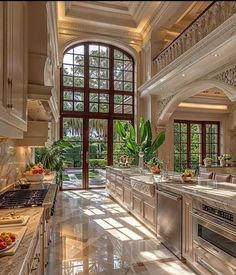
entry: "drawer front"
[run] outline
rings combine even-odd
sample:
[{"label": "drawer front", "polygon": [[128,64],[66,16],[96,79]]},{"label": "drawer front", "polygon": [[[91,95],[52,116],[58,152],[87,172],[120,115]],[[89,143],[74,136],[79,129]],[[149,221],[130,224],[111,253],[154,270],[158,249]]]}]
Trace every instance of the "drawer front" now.
[{"label": "drawer front", "polygon": [[156,208],[153,206],[149,204],[144,201],[143,206],[143,215],[144,219],[148,221],[151,225],[155,226],[156,222]]},{"label": "drawer front", "polygon": [[132,207],[133,211],[134,211],[140,215],[142,215],[142,199],[134,195],[132,195]]}]

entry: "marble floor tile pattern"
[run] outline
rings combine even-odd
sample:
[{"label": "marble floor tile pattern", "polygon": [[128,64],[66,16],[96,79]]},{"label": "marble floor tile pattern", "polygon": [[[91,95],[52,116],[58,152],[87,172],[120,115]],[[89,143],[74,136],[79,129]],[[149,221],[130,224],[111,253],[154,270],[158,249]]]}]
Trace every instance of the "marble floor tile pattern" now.
[{"label": "marble floor tile pattern", "polygon": [[109,197],[104,189],[99,190],[88,190],[60,192],[57,199],[56,208],[52,221],[53,225],[52,232],[52,239],[49,256],[48,274],[67,275],[93,275],[97,274],[108,275],[133,275],[135,274],[148,275],[156,274],[161,275],[195,275],[186,265],[181,262],[170,252],[165,248],[155,236],[118,204],[111,199]]}]

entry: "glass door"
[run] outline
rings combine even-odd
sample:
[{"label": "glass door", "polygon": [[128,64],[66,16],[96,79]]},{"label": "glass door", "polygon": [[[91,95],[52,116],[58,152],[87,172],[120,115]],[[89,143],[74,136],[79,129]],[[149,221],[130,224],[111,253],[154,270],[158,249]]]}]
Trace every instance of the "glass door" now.
[{"label": "glass door", "polygon": [[83,174],[84,166],[84,122],[83,118],[68,117],[64,117],[62,121],[63,136],[63,140],[64,140],[70,143],[72,147],[68,149],[66,153],[64,163],[64,169],[62,181],[62,188],[63,190],[84,188],[85,183],[84,180],[84,172]]},{"label": "glass door", "polygon": [[108,143],[108,119],[100,119],[94,118],[89,120],[88,127],[89,127],[88,132],[88,148],[87,155],[86,159],[88,159],[88,187],[104,187],[105,185],[106,174]]}]

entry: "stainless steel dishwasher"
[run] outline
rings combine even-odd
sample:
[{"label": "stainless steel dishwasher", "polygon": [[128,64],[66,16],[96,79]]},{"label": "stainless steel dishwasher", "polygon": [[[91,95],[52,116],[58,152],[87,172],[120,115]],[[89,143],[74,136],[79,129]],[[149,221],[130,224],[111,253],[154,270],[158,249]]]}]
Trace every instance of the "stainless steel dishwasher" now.
[{"label": "stainless steel dishwasher", "polygon": [[161,189],[158,186],[157,192],[158,196],[157,197],[158,202],[157,203],[158,206],[157,211],[157,233],[162,239],[162,243],[173,253],[180,259],[182,260],[182,196],[171,192],[166,190]]}]

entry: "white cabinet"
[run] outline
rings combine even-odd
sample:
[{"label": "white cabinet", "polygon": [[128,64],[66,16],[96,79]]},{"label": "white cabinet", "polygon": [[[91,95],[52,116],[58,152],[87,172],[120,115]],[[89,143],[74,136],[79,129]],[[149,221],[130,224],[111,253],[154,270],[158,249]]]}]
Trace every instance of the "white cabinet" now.
[{"label": "white cabinet", "polygon": [[12,137],[13,129],[16,128],[16,137],[19,137],[19,130],[23,131],[27,130],[26,115],[27,77],[27,2],[7,1],[5,2],[0,2],[0,78],[0,123],[3,131],[0,130],[0,136],[8,136]]}]

